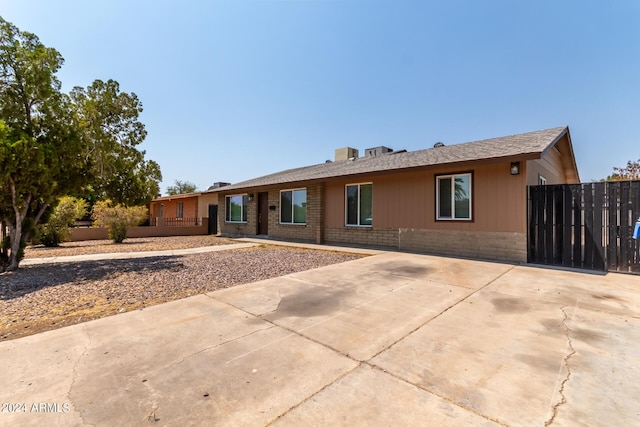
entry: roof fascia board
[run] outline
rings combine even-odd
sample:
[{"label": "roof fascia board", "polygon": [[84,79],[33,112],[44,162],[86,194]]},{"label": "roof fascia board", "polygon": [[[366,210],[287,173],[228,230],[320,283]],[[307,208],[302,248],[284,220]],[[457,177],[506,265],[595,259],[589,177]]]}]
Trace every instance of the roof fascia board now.
[{"label": "roof fascia board", "polygon": [[459,162],[440,163],[431,165],[426,165],[402,168],[380,170],[367,172],[348,174],[344,174],[323,178],[319,178],[278,183],[247,186],[232,188],[223,187],[215,191],[224,195],[251,191],[255,192],[264,191],[271,189],[279,189],[290,186],[306,185],[324,182],[337,181],[359,177],[366,179],[370,177],[407,173],[440,169],[460,169],[483,165],[501,163],[507,163],[519,161],[535,160],[541,158],[541,153],[530,153],[514,156],[497,157],[485,159],[470,160]]}]

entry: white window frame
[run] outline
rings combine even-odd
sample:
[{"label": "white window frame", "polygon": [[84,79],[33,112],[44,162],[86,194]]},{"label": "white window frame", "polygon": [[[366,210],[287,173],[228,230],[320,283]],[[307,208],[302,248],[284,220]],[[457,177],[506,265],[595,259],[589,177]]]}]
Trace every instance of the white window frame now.
[{"label": "white window frame", "polygon": [[248,209],[248,196],[247,192],[242,194],[234,194],[225,196],[225,223],[245,224],[249,221],[244,220],[245,216],[244,207],[244,203],[241,204],[241,216],[242,220],[238,221],[229,219],[230,213],[228,207],[229,206],[228,199],[235,197],[241,197],[243,198],[247,197],[247,211]]},{"label": "white window frame", "polygon": [[[301,225],[303,226],[307,224],[307,209],[308,191],[306,187],[296,188],[281,190],[280,193],[279,206],[280,204],[279,220],[280,225]],[[305,222],[301,223],[299,222],[295,222],[294,207],[295,203],[294,198],[295,191],[299,191],[304,189],[305,193]],[[292,192],[292,198],[291,200],[292,204],[292,210],[291,214],[292,222],[282,222],[282,192]]]},{"label": "white window frame", "polygon": [[[363,182],[361,183],[351,183],[345,185],[345,199],[344,221],[345,227],[352,227],[373,228],[373,217],[371,224],[360,224],[361,202],[360,194],[361,194],[360,189],[362,185],[372,185],[371,205],[372,217],[373,215],[373,182]],[[353,186],[358,186],[357,212],[358,224],[348,224],[348,188]]]},{"label": "white window frame", "polygon": [[[463,172],[459,173],[440,175],[436,175],[435,179],[436,189],[436,221],[466,221],[468,222],[473,221],[473,172]],[[455,177],[468,176],[469,178],[469,218],[455,218],[455,185],[452,189],[451,208],[452,217],[440,217],[440,179],[452,178],[452,184],[455,184]]]},{"label": "white window frame", "polygon": [[184,203],[182,202],[177,202],[177,210],[176,215],[177,219],[181,219],[182,220],[184,216]]}]

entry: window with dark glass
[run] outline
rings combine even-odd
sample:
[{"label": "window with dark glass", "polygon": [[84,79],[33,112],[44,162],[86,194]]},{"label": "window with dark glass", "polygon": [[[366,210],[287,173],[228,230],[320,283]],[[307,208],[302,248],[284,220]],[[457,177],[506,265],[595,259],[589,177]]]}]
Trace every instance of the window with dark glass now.
[{"label": "window with dark glass", "polygon": [[234,195],[232,196],[227,196],[226,201],[225,220],[228,222],[247,222],[247,215],[248,195]]},{"label": "window with dark glass", "polygon": [[280,222],[284,224],[306,224],[307,193],[307,189],[297,189],[293,190],[285,190],[280,192]]},{"label": "window with dark glass", "polygon": [[472,196],[471,192],[472,186],[472,173],[464,173],[466,174],[445,175],[436,177],[436,218],[439,220],[472,220]]},{"label": "window with dark glass", "polygon": [[355,184],[346,186],[346,225],[363,226],[372,226],[372,183],[367,183],[365,184]]}]

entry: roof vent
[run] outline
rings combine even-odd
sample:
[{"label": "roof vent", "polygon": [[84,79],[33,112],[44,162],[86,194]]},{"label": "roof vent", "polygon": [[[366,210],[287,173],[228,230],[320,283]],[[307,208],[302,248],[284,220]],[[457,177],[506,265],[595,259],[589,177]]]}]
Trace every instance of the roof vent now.
[{"label": "roof vent", "polygon": [[376,157],[382,154],[393,152],[393,149],[383,146],[378,146],[380,147],[368,148],[365,151],[365,157]]},{"label": "roof vent", "polygon": [[436,148],[444,147],[446,145],[442,142],[438,142],[436,143],[435,143],[433,147]]},{"label": "roof vent", "polygon": [[215,183],[206,190],[210,191],[208,190],[213,190],[219,188],[230,185],[230,183],[224,182],[213,182]]},{"label": "roof vent", "polygon": [[347,160],[351,158],[356,158],[359,156],[359,152],[357,149],[349,147],[345,147],[345,148],[336,149],[335,152],[335,161]]}]

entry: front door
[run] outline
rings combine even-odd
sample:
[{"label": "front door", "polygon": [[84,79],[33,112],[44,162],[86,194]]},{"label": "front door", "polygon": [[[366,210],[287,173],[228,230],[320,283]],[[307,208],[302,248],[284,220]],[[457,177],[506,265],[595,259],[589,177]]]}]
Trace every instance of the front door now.
[{"label": "front door", "polygon": [[258,194],[258,214],[257,235],[268,235],[268,217],[269,213],[268,192],[262,192]]},{"label": "front door", "polygon": [[215,235],[218,233],[218,226],[217,228],[218,220],[218,206],[213,204],[208,204],[208,233]]}]

